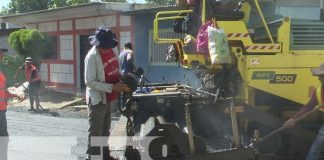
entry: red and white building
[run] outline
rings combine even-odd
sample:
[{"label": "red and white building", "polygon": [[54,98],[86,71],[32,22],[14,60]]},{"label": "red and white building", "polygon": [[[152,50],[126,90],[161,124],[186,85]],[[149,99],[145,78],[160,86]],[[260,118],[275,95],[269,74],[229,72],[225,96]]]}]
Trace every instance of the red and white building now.
[{"label": "red and white building", "polygon": [[76,6],[60,8],[49,10],[45,10],[21,14],[1,17],[2,22],[13,24],[19,27],[24,27],[28,29],[37,29],[50,36],[53,41],[54,53],[48,53],[47,58],[42,59],[40,71],[43,82],[47,82],[47,86],[51,86],[60,89],[74,93],[81,93],[85,87],[83,80],[84,80],[84,72],[83,61],[87,53],[91,46],[88,41],[88,36],[92,35],[97,27],[104,25],[110,27],[116,34],[117,38],[119,41],[119,50],[121,50],[124,43],[129,41],[134,42],[133,18],[130,16],[120,15],[119,13],[126,11],[151,7],[147,4],[112,3],[99,3],[95,2]]}]

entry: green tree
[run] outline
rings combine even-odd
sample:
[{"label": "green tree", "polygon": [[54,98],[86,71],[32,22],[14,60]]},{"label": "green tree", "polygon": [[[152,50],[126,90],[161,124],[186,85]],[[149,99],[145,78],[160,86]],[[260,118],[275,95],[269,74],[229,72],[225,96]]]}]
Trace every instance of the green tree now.
[{"label": "green tree", "polygon": [[67,6],[66,0],[52,0],[49,5],[48,8],[54,8],[63,7]]},{"label": "green tree", "polygon": [[146,0],[146,2],[157,4],[162,5],[172,5],[176,4],[176,0]]},{"label": "green tree", "polygon": [[[49,8],[65,7],[66,6],[73,6],[86,3],[90,3],[90,0],[51,0],[51,2]],[[127,2],[127,0],[101,0],[104,2]]]},{"label": "green tree", "polygon": [[124,3],[128,1],[126,0],[101,0],[104,2],[119,2]]},{"label": "green tree", "polygon": [[40,10],[48,9],[49,3],[50,5],[50,0],[11,0],[11,1],[8,6],[8,12],[11,13],[19,13],[30,12]]},{"label": "green tree", "polygon": [[[17,81],[14,79],[17,68],[21,66],[24,62],[21,58],[22,57],[17,56],[5,55],[2,61],[0,62],[0,66],[2,70],[2,72],[4,72],[7,78],[7,85],[9,86],[13,86]],[[17,78],[18,78],[18,80],[24,81],[25,79],[25,75],[23,74],[19,74]]]},{"label": "green tree", "polygon": [[44,36],[42,33],[35,29],[30,29],[32,30],[26,29],[21,29],[19,30],[11,33],[8,38],[9,44],[23,59],[27,57],[31,57],[34,59],[34,63],[38,66],[39,66],[41,57],[46,51],[45,41]]},{"label": "green tree", "polygon": [[7,15],[9,13],[9,9],[6,7],[2,7],[0,11],[0,16]]},{"label": "green tree", "polygon": [[81,4],[88,3],[91,1],[87,0],[66,0],[67,5],[69,6],[73,6]]}]

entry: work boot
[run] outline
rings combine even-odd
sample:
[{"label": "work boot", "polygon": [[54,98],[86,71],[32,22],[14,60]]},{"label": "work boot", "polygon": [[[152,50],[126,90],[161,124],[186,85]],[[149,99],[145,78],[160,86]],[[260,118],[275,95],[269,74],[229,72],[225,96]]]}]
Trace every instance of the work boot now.
[{"label": "work boot", "polygon": [[42,111],[38,108],[39,109],[35,109],[34,112],[37,113],[42,113]]},{"label": "work boot", "polygon": [[28,111],[35,111],[35,110],[32,106],[29,110],[28,108]]},{"label": "work boot", "polygon": [[110,155],[110,152],[109,147],[104,147],[103,150],[103,160],[118,160],[118,159],[113,157],[113,156]]}]

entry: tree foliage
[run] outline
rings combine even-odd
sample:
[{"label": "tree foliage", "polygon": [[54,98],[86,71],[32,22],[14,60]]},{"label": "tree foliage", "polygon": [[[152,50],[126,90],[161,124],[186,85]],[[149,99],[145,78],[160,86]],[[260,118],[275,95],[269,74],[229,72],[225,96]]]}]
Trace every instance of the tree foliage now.
[{"label": "tree foliage", "polygon": [[0,11],[0,16],[1,16],[9,14],[9,9],[6,7],[2,7]]},{"label": "tree foliage", "polygon": [[21,13],[34,11],[48,9],[48,6],[50,2],[50,0],[11,0],[11,1],[8,6],[9,13]]},{"label": "tree foliage", "polygon": [[146,0],[146,2],[157,4],[162,5],[172,5],[176,4],[176,0]]},{"label": "tree foliage", "polygon": [[[66,1],[67,6],[72,6],[81,4],[88,3],[91,1],[89,0],[60,0],[62,1]],[[123,2],[123,3],[128,1],[126,0],[102,0],[102,2]]]},{"label": "tree foliage", "polygon": [[87,3],[91,2],[88,0],[51,0],[49,8],[56,8],[60,7],[73,6],[81,4]]},{"label": "tree foliage", "polygon": [[[9,86],[13,86],[17,81],[13,78],[15,77],[15,73],[18,67],[20,67],[23,63],[24,62],[22,58],[17,56],[5,55],[2,61],[0,61],[0,67],[2,71],[6,75],[7,79],[7,85]],[[23,74],[19,74],[17,78],[19,79],[17,80],[25,80],[25,75]]]},{"label": "tree foliage", "polygon": [[23,59],[27,57],[32,57],[34,60],[35,65],[39,65],[42,55],[46,52],[45,39],[43,34],[37,30],[35,29],[30,29],[32,30],[26,29],[22,29],[11,33],[8,38],[9,44]]},{"label": "tree foliage", "polygon": [[101,0],[104,2],[115,2],[126,3],[128,1],[126,0]]}]

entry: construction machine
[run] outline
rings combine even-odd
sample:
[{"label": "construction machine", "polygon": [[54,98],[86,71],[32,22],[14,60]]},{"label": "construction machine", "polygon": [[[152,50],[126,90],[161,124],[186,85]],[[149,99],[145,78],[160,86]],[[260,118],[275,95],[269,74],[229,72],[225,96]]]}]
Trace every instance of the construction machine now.
[{"label": "construction machine", "polygon": [[[193,88],[187,85],[175,84],[149,84],[140,86],[154,92],[140,92],[133,94],[132,98],[137,107],[134,118],[134,129],[139,131],[140,126],[146,123],[147,118],[141,118],[142,113],[153,116],[156,125],[147,135],[166,136],[165,144],[169,146],[178,146],[168,150],[169,158],[176,157],[176,159],[276,159],[303,159],[318,129],[322,123],[322,116],[320,112],[313,113],[300,122],[298,126],[292,129],[287,129],[271,136],[265,141],[250,146],[251,139],[255,141],[281,126],[283,122],[293,115],[303,104],[307,103],[312,92],[320,84],[317,78],[311,74],[310,70],[324,62],[324,22],[312,20],[303,20],[262,12],[262,6],[276,3],[276,2],[252,0],[230,1],[196,0],[194,5],[185,6],[183,10],[157,12],[154,22],[154,39],[156,43],[175,45],[177,60],[182,67],[192,70],[197,73],[197,78],[201,80],[201,88]],[[199,32],[199,26],[211,22],[216,29],[222,29],[227,41],[226,46],[229,50],[229,61],[224,62],[220,61],[212,62],[208,54],[186,49],[190,44],[184,38],[188,36],[195,40]],[[182,19],[183,38],[161,37],[159,33],[161,23],[178,21]],[[172,111],[172,126],[167,122]],[[199,25],[197,27],[183,25]],[[181,143],[175,144],[178,139]],[[168,133],[160,133],[161,130]],[[183,22],[189,20],[194,22]]]}]

